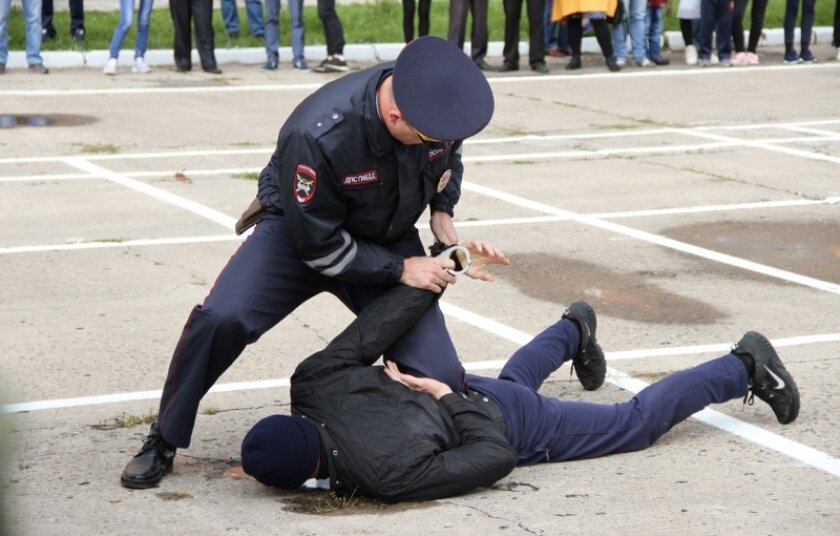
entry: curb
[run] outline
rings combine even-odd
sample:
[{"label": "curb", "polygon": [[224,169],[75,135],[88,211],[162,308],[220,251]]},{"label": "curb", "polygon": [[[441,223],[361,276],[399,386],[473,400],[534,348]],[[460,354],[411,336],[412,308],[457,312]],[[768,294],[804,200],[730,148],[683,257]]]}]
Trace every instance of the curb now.
[{"label": "curb", "polygon": [[[109,53],[106,49],[92,51],[50,51],[42,52],[45,64],[51,69],[76,68],[102,69],[109,58]],[[379,43],[377,44],[351,44],[345,46],[344,55],[347,60],[368,63],[394,60],[404,45],[400,43]],[[264,48],[254,48],[232,48],[215,50],[217,61],[220,65],[235,63],[250,65],[264,64],[266,57]],[[145,58],[147,64],[151,66],[172,66],[173,62],[171,49],[156,49],[147,51]],[[784,31],[780,28],[763,30],[758,47],[779,46],[784,45]],[[685,45],[680,31],[663,32],[663,47],[672,51],[684,51]],[[812,37],[812,44],[830,44],[833,39],[833,27],[814,27]],[[305,56],[310,63],[317,63],[324,59],[326,51],[324,45],[311,45],[305,47]],[[26,55],[24,51],[9,52],[7,68],[27,68]],[[585,37],[582,44],[582,53],[600,53],[600,49],[594,37]],[[488,44],[488,57],[502,57],[503,42],[493,42]],[[133,58],[133,50],[121,50],[118,61],[122,65],[131,65]],[[280,61],[289,60],[292,56],[291,47],[280,47]],[[520,54],[527,56],[528,50],[528,41],[521,41],[519,46]],[[193,49],[192,58],[194,65],[199,65],[198,53]],[[794,41],[798,43],[800,31],[796,28]],[[468,43],[465,47],[465,52],[469,55],[470,47]],[[745,32],[746,39],[749,32]]]}]

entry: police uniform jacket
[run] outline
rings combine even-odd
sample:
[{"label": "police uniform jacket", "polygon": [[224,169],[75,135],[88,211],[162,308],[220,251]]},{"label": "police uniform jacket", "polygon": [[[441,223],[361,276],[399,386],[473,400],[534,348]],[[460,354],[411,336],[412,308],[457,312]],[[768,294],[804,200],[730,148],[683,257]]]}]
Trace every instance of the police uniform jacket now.
[{"label": "police uniform jacket", "polygon": [[399,285],[364,309],[357,319],[323,350],[309,357],[299,365],[291,379],[292,413],[306,417],[317,426],[328,466],[331,489],[341,492],[358,493],[387,502],[434,499],[463,493],[480,486],[488,486],[511,472],[517,462],[517,454],[504,436],[501,415],[493,405],[459,394],[448,394],[437,401],[427,394],[411,390],[387,377],[381,366],[370,366],[433,302],[437,296],[430,292]]},{"label": "police uniform jacket", "polygon": [[[325,275],[356,283],[373,284],[398,282],[403,270],[403,258],[389,251],[387,246],[401,239],[411,230],[427,206],[434,210],[451,213],[460,196],[460,186],[463,168],[460,155],[461,142],[449,142],[403,145],[391,136],[378,115],[376,91],[381,81],[393,71],[393,63],[385,63],[341,78],[324,86],[303,101],[292,113],[280,131],[276,150],[259,177],[258,199],[265,210],[285,215],[293,244],[305,264]],[[452,179],[445,181],[444,172],[449,169]]]}]

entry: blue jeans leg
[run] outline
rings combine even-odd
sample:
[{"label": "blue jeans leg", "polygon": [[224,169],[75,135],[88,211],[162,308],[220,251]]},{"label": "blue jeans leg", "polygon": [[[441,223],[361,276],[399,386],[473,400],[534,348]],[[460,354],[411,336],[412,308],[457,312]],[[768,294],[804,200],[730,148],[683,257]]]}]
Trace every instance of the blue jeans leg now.
[{"label": "blue jeans leg", "polygon": [[628,13],[629,19],[629,31],[634,60],[638,62],[642,60],[645,56],[645,35],[644,26],[646,7],[646,0],[629,0],[629,9]]},{"label": "blue jeans leg", "polygon": [[264,39],[267,58],[269,62],[279,62],[279,34],[280,0],[266,0],[266,21],[264,29]]},{"label": "blue jeans leg", "polygon": [[553,0],[545,0],[544,15],[544,24],[545,46],[546,50],[554,48],[558,48],[557,37],[557,30],[558,24],[551,21],[551,14],[553,6]]},{"label": "blue jeans leg", "polygon": [[[626,30],[627,22],[626,18],[622,22],[614,26],[612,33],[612,43],[614,56],[618,59],[627,59],[627,35]],[[629,13],[628,0],[619,0],[625,3],[625,13]]]},{"label": "blue jeans leg", "polygon": [[800,40],[801,46],[800,52],[801,54],[809,51],[812,35],[812,31],[815,15],[815,6],[816,0],[803,0],[800,26],[801,32]]},{"label": "blue jeans leg", "polygon": [[249,27],[249,31],[252,36],[258,37],[264,35],[263,9],[262,0],[245,0],[246,10]]},{"label": "blue jeans leg", "polygon": [[8,61],[8,29],[11,6],[11,0],[0,0],[0,63],[5,65]]},{"label": "blue jeans leg", "polygon": [[115,28],[109,48],[110,58],[118,58],[121,49],[127,34],[130,29],[132,24],[133,8],[133,0],[120,0],[120,18]]},{"label": "blue jeans leg", "polygon": [[221,13],[225,26],[226,31],[229,33],[238,33],[240,30],[240,21],[237,6],[235,0],[221,0]]},{"label": "blue jeans leg", "polygon": [[303,20],[303,0],[289,0],[289,11],[291,22],[291,44],[294,60],[304,60],[305,31]]},{"label": "blue jeans leg", "polygon": [[151,13],[153,5],[153,0],[140,0],[140,5],[138,15],[137,33],[135,47],[135,57],[144,57],[147,50]]},{"label": "blue jeans leg", "polygon": [[23,12],[25,20],[25,41],[27,60],[28,65],[40,64],[44,62],[40,54],[42,35],[41,12],[41,0],[23,0]]},{"label": "blue jeans leg", "polygon": [[731,59],[732,41],[731,39],[732,29],[733,9],[730,9],[730,2],[727,0],[720,2],[716,30],[716,41],[719,58],[722,60]]},{"label": "blue jeans leg", "polygon": [[720,3],[727,0],[703,0],[701,3],[701,13],[699,37],[700,48],[699,51],[699,58],[702,60],[709,60],[711,56],[712,42],[712,35],[716,24],[718,13],[718,7]]},{"label": "blue jeans leg", "polygon": [[663,7],[655,8],[648,7],[646,11],[645,28],[645,32],[647,36],[648,43],[647,54],[650,58],[661,58],[661,37],[663,29]]}]

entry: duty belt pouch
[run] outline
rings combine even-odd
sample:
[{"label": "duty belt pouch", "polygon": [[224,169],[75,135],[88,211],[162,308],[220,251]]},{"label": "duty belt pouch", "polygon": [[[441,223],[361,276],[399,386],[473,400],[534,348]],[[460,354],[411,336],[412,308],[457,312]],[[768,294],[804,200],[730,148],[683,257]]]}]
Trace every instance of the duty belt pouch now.
[{"label": "duty belt pouch", "polygon": [[237,235],[241,235],[261,220],[266,212],[261,205],[258,198],[255,198],[249,206],[243,213],[235,225],[235,231]]}]

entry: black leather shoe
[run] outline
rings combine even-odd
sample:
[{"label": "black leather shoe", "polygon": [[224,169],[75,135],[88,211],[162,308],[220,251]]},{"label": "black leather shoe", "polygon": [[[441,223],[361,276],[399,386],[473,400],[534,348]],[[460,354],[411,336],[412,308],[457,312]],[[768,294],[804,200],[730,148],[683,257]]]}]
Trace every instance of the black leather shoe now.
[{"label": "black leather shoe", "polygon": [[510,64],[512,63],[505,62],[500,69],[500,72],[509,72],[518,71],[519,69],[518,65]]},{"label": "black leather shoe", "polygon": [[581,69],[582,63],[580,56],[573,56],[565,68],[567,70],[574,70]]},{"label": "black leather shoe", "polygon": [[208,68],[202,68],[203,71],[210,74],[222,74],[222,70],[220,69],[216,66]]},{"label": "black leather shoe", "polygon": [[481,60],[476,62],[477,67],[481,70],[483,71],[490,72],[497,72],[500,70],[496,67],[491,65],[484,60],[483,59]]},{"label": "black leather shoe", "polygon": [[573,321],[577,326],[580,336],[579,352],[572,358],[572,368],[576,373],[580,382],[585,390],[592,391],[597,390],[604,382],[607,367],[603,351],[596,340],[597,319],[594,311],[588,303],[581,301],[572,303],[562,317]]},{"label": "black leather shoe", "polygon": [[145,440],[142,448],[126,466],[121,477],[121,482],[124,487],[135,489],[145,489],[157,486],[164,475],[172,471],[176,448],[168,444],[157,429],[152,428]]}]

